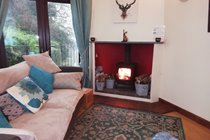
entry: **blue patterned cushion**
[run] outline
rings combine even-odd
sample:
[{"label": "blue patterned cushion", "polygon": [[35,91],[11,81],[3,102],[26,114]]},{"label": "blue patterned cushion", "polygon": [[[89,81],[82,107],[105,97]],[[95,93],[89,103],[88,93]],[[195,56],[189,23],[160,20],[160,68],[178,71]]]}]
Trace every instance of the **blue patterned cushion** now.
[{"label": "blue patterned cushion", "polygon": [[12,127],[7,120],[2,112],[0,110],[0,128],[12,128]]},{"label": "blue patterned cushion", "polygon": [[44,93],[44,91],[34,82],[28,77],[25,78],[17,83],[17,84],[12,87],[10,87],[7,91],[10,95],[23,105],[29,110],[34,113],[36,113],[42,106],[48,98],[48,95]]},{"label": "blue patterned cushion", "polygon": [[11,121],[22,115],[25,111],[25,110],[13,97],[8,94],[4,94],[0,96],[0,108],[2,108],[2,111],[6,117],[7,117],[9,121]]},{"label": "blue patterned cushion", "polygon": [[29,73],[29,77],[40,87],[48,94],[52,92],[53,88],[54,77],[53,74],[50,73],[42,69],[35,66],[31,66],[30,72]]}]

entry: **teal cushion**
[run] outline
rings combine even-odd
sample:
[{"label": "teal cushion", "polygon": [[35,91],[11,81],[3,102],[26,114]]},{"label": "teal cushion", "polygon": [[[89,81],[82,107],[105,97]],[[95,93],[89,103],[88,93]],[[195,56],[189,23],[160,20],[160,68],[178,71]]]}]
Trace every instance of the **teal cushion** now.
[{"label": "teal cushion", "polygon": [[35,66],[31,66],[30,73],[29,71],[29,76],[39,87],[43,89],[44,92],[48,94],[52,92],[53,90],[54,75],[42,69]]},{"label": "teal cushion", "polygon": [[0,111],[0,128],[12,128],[12,127],[8,121],[7,120],[3,113]]},{"label": "teal cushion", "polygon": [[44,91],[32,80],[28,77],[25,77],[24,79],[20,81],[15,85],[7,89],[8,95],[9,94],[20,103],[26,107],[29,110],[34,113],[36,113],[42,106],[46,101],[48,99],[48,95],[44,93]]}]

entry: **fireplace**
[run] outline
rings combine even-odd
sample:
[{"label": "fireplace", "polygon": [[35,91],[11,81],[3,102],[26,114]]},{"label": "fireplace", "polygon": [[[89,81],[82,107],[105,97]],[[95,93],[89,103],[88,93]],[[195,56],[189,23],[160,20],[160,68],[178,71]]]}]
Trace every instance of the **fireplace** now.
[{"label": "fireplace", "polygon": [[131,55],[130,57],[131,53],[131,46],[129,44],[125,44],[124,47],[124,62],[119,62],[116,64],[117,68],[116,77],[116,85],[117,87],[121,86],[126,87],[134,88],[135,72],[136,64],[131,63],[131,59],[130,61]]},{"label": "fireplace", "polygon": [[131,64],[130,62],[130,64],[122,62],[116,64],[117,68],[116,79],[116,85],[117,89],[119,87],[127,87],[134,88],[135,73],[135,69],[136,65],[135,64]]},{"label": "fireplace", "polygon": [[131,68],[121,67],[123,68],[118,68],[118,72],[117,75],[119,80],[130,80],[131,79],[131,75],[132,71]]},{"label": "fireplace", "polygon": [[[103,67],[103,73],[107,74],[111,74],[114,76],[115,80],[114,85],[112,89],[105,86],[103,90],[98,91],[96,87],[96,90],[97,94],[106,94],[111,96],[120,95],[132,97],[141,97],[135,93],[135,76],[137,76],[143,74],[148,74],[150,75],[152,71],[153,53],[153,48],[154,48],[152,43],[130,42],[96,42],[95,45],[95,55],[96,55],[94,63],[95,67],[99,66]],[[150,97],[149,93],[148,96],[142,98],[150,98]]]}]

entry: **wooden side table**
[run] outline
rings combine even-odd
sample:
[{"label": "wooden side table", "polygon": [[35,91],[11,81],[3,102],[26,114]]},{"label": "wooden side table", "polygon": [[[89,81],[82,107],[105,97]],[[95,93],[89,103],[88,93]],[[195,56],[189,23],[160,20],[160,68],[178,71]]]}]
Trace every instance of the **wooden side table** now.
[{"label": "wooden side table", "polygon": [[93,105],[93,89],[87,88],[83,88],[83,91],[86,93],[84,94],[85,100],[85,109],[87,109]]},{"label": "wooden side table", "polygon": [[78,116],[82,114],[82,113],[93,105],[93,89],[87,88],[83,88],[84,94],[84,96],[81,107],[80,108],[78,114]]}]

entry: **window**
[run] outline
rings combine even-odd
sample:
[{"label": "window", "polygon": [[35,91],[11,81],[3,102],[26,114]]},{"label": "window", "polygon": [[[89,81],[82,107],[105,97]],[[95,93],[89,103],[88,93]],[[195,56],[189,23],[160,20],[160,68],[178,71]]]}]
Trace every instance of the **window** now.
[{"label": "window", "polygon": [[79,59],[78,54],[78,49],[77,49],[75,36],[73,28],[71,13],[71,8],[70,4],[62,3],[48,2],[48,8],[49,24],[50,34],[51,54],[52,58],[58,65],[67,66],[78,66]]},{"label": "window", "polygon": [[70,2],[67,0],[19,0],[11,0],[10,3],[3,32],[5,50],[6,54],[7,65],[10,66],[22,61],[22,54],[35,54],[41,52],[47,51],[47,50],[51,51],[51,55],[56,64],[60,66],[79,66],[79,55],[78,50],[76,45],[76,41],[73,29],[71,14],[71,9]]},{"label": "window", "polygon": [[5,23],[3,32],[4,34],[4,41],[6,53],[7,60],[8,66],[13,65],[23,60],[21,56],[24,54],[31,54],[38,53],[39,51],[38,33],[37,22],[36,5],[35,1],[23,0],[11,0],[11,1]]}]

